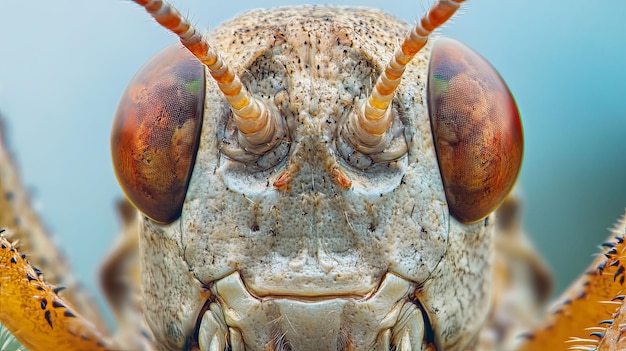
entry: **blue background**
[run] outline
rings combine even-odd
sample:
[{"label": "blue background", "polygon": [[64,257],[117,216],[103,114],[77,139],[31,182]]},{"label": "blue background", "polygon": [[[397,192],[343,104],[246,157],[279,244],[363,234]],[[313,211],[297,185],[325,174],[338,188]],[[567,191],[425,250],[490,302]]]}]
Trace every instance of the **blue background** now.
[{"label": "blue background", "polygon": [[[486,57],[501,73],[515,95],[523,117],[526,141],[526,148],[520,184],[524,199],[525,225],[533,240],[554,271],[560,290],[584,270],[616,219],[623,214],[626,203],[626,39],[626,2],[601,0],[593,2],[579,0],[525,1],[468,1],[462,13],[443,29],[441,33],[461,40]],[[93,292],[97,291],[97,268],[114,240],[118,225],[113,204],[121,195],[111,168],[109,154],[109,129],[119,96],[134,73],[153,54],[175,40],[173,36],[160,28],[137,6],[131,2],[103,0],[81,1],[58,0],[53,2],[33,2],[13,1],[3,4],[3,19],[0,23],[0,110],[6,116],[9,140],[21,167],[23,179],[47,225],[54,232],[80,278]],[[292,1],[231,1],[216,8],[213,1],[174,1],[199,27],[209,29],[247,9],[312,2]],[[406,1],[337,1],[336,4],[379,7],[409,22],[415,22],[431,1]]]}]

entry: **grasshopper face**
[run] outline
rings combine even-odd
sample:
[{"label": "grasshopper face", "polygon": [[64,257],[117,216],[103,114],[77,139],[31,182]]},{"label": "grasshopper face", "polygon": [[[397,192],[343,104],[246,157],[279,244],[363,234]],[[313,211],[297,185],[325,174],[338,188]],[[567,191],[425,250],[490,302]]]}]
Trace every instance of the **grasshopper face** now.
[{"label": "grasshopper face", "polygon": [[[181,36],[183,43],[205,64],[218,84],[205,83],[201,64],[180,48],[171,48],[149,63],[131,83],[118,109],[112,135],[113,162],[120,182],[132,202],[146,215],[141,223],[142,286],[146,318],[156,338],[173,349],[182,347],[197,332],[200,349],[281,349],[310,350],[387,349],[420,350],[434,345],[449,350],[464,348],[475,336],[490,310],[492,220],[485,219],[511,188],[521,162],[521,127],[515,103],[497,73],[483,59],[459,43],[448,40],[425,46],[429,33],[453,13],[458,4],[445,1],[436,5],[415,30],[376,10],[324,7],[306,7],[250,12],[218,28],[211,36],[219,56],[185,23],[158,2],[144,4],[156,18]],[[410,32],[388,66],[386,45]],[[238,62],[233,70],[226,62]]]},{"label": "grasshopper face", "polygon": [[[481,57],[450,39],[421,50],[413,43],[406,44],[413,60],[401,51],[386,69],[390,44],[411,30],[407,25],[376,10],[324,7],[300,7],[246,13],[211,33],[211,40],[221,59],[210,52],[203,59],[218,86],[197,69],[182,48],[171,48],[146,66],[130,85],[118,109],[112,137],[113,160],[118,177],[129,198],[146,215],[141,222],[142,289],[147,322],[162,345],[178,350],[196,335],[201,349],[278,350],[423,349],[434,346],[448,350],[465,348],[485,321],[490,301],[493,223],[487,216],[512,187],[521,159],[521,127],[514,101],[497,74]],[[191,51],[205,44],[190,44],[189,34],[181,34]],[[232,71],[224,62],[237,62]],[[395,74],[405,75],[402,83]]]}]

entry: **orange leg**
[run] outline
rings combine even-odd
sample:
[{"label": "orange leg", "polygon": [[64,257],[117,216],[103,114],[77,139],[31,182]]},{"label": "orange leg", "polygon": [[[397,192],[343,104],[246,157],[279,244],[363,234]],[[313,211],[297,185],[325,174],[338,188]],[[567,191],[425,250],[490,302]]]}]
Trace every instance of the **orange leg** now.
[{"label": "orange leg", "polygon": [[45,282],[40,271],[29,263],[25,255],[21,253],[0,233],[0,322],[26,347],[31,351],[46,350],[109,350],[115,348],[94,326],[91,322],[79,315],[57,294],[61,289],[53,287]]},{"label": "orange leg", "polygon": [[625,318],[620,316],[620,312],[623,308],[625,291],[624,284],[626,276],[626,216],[616,226],[610,238],[602,246],[606,249],[594,261],[588,269],[586,273],[565,292],[556,308],[545,319],[542,326],[528,335],[518,351],[549,350],[597,350],[619,350],[623,350],[623,346],[626,342],[622,336],[621,330],[623,325],[619,322]]}]

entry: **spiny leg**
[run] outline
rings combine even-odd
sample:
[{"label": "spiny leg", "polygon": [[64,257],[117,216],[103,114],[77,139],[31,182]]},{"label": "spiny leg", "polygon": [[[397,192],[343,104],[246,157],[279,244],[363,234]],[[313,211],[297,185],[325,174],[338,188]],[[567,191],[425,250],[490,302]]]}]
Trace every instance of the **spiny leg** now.
[{"label": "spiny leg", "polygon": [[[519,351],[540,350],[597,350],[601,345],[605,349],[619,350],[623,348],[616,346],[624,344],[621,332],[606,332],[600,331],[617,321],[624,304],[624,287],[626,267],[626,214],[615,226],[606,242],[602,244],[602,255],[598,255],[584,274],[563,293],[558,302],[540,325],[520,341]],[[613,339],[605,338],[606,335],[619,336]]]},{"label": "spiny leg", "polygon": [[115,349],[114,345],[104,337],[94,325],[70,307],[66,303],[57,293],[62,289],[53,287],[44,281],[41,271],[35,267],[31,266],[24,254],[20,253],[0,232],[0,270],[2,274],[0,278],[0,322],[26,347],[31,351],[46,350],[93,350],[97,351]]}]

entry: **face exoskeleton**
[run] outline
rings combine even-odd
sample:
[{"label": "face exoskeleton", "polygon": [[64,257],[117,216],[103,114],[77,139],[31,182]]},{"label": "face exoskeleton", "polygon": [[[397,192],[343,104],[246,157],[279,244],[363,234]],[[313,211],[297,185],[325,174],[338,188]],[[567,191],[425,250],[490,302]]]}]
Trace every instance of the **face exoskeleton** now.
[{"label": "face exoskeleton", "polygon": [[[179,45],[166,49],[146,65],[132,81],[118,108],[112,136],[113,158],[117,176],[131,202],[144,214],[139,224],[143,307],[147,323],[164,351],[198,346],[202,350],[423,350],[462,350],[474,341],[489,312],[492,278],[494,221],[489,216],[509,192],[517,176],[522,156],[522,130],[515,102],[497,72],[481,57],[455,40],[436,38],[428,42],[429,34],[460,7],[457,1],[438,2],[415,28],[374,9],[336,7],[299,7],[251,11],[221,26],[205,38],[168,6],[156,1],[139,2],[163,25],[176,32],[192,54]],[[398,38],[405,40],[393,54]]]}]

